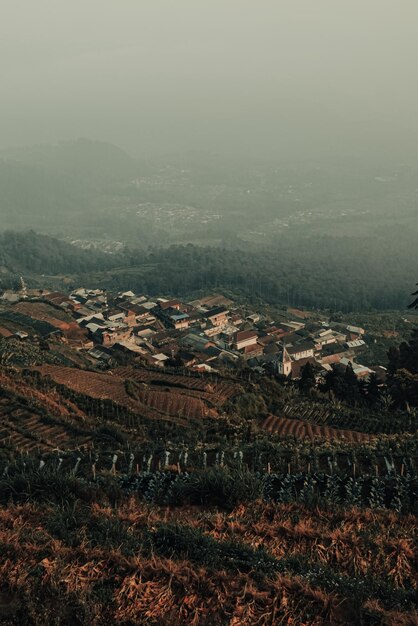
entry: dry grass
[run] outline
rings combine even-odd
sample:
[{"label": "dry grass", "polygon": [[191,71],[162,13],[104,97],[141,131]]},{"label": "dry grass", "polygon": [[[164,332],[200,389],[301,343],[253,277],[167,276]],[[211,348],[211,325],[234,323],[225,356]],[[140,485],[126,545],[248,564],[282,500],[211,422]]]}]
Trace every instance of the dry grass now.
[{"label": "dry grass", "polygon": [[[163,523],[188,524],[219,540],[234,539],[254,547],[262,545],[276,556],[303,555],[313,563],[322,563],[342,573],[364,574],[372,570],[395,587],[406,588],[416,585],[416,563],[413,539],[416,520],[412,516],[400,517],[393,513],[351,510],[335,513],[319,510],[313,514],[300,505],[267,505],[260,503],[240,507],[228,514],[191,507],[173,510],[147,506],[132,497],[116,510],[103,503],[64,511],[71,528],[72,515],[76,518],[77,542],[57,537],[57,527],[50,524],[57,510],[30,504],[0,510],[0,587],[10,600],[8,608],[15,623],[60,624],[82,623],[101,624],[141,624],[164,625],[191,624],[195,626],[305,625],[309,626],[357,624],[369,614],[382,621],[364,622],[406,626],[417,624],[417,615],[409,610],[390,610],[372,596],[359,608],[342,592],[326,591],[301,577],[289,575],[258,576],[254,574],[232,573],[222,569],[210,570],[188,560],[169,558],[143,551],[140,534]],[[124,528],[119,545],[117,537],[96,534],[102,521]],[[138,539],[138,548],[128,555],[122,548],[127,536]]]}]

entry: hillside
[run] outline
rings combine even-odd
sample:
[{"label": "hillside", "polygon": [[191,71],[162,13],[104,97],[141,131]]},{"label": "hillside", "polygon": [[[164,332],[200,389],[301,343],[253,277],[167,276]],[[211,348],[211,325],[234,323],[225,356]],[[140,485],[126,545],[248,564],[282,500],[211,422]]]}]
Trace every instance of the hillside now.
[{"label": "hillside", "polygon": [[319,239],[305,239],[303,249],[296,247],[291,239],[283,237],[280,246],[259,248],[240,244],[221,247],[203,247],[194,245],[162,247],[144,249],[132,246],[118,246],[111,252],[101,252],[100,247],[73,245],[65,241],[30,231],[7,231],[0,234],[0,286],[6,287],[23,275],[29,284],[62,288],[69,284],[83,283],[92,288],[100,287],[112,290],[131,289],[138,292],[178,294],[190,298],[198,296],[204,290],[223,289],[255,303],[302,306],[343,312],[405,308],[408,302],[408,293],[415,281],[415,250],[412,257],[408,246],[399,251],[396,239],[390,243],[365,237],[359,239],[325,236]]},{"label": "hillside", "polygon": [[230,400],[253,394],[245,382],[183,375],[128,366],[100,373],[55,365],[47,352],[51,364],[34,367],[0,367],[0,621],[11,625],[95,623],[175,625],[181,622],[205,626],[292,624],[356,626],[416,624],[416,522],[418,441],[416,435],[375,436],[318,427],[308,422],[293,420],[299,427],[276,429],[280,418],[254,419],[250,423],[231,412]]},{"label": "hillside", "polygon": [[83,272],[87,267],[90,271],[110,268],[116,264],[117,260],[97,251],[88,251],[80,250],[69,244],[54,238],[36,233],[32,231],[26,232],[6,231],[0,234],[0,269],[2,274],[18,277],[22,273],[34,278],[47,274],[56,275],[60,274],[69,275]]},{"label": "hillside", "polygon": [[[72,624],[76,623],[174,625],[182,623],[200,626],[291,624],[356,626],[360,624],[416,625],[415,599],[416,583],[412,537],[416,519],[385,511],[360,511],[356,508],[338,512],[322,509],[319,517],[303,504],[274,504],[248,503],[225,513],[209,507],[158,507],[141,502],[135,496],[128,499],[105,481],[99,488],[51,477],[49,487],[66,499],[66,504],[47,501],[48,484],[42,478],[33,476],[33,489],[26,503],[17,502],[0,512],[2,552],[0,612],[8,624]],[[1,483],[2,501],[8,493],[4,479]]]},{"label": "hillside", "polygon": [[[203,626],[267,626],[272,624],[413,626],[417,621],[416,523],[418,495],[418,446],[416,412],[396,407],[381,390],[377,405],[368,398],[336,397],[317,388],[306,392],[296,383],[270,374],[259,375],[245,368],[203,373],[177,364],[154,368],[137,356],[113,350],[107,364],[99,363],[89,348],[86,328],[78,327],[83,338],[74,337],[73,318],[67,308],[38,298],[0,307],[0,491],[0,621],[11,626],[93,624],[176,626],[181,623]],[[29,336],[19,340],[18,328]]]}]

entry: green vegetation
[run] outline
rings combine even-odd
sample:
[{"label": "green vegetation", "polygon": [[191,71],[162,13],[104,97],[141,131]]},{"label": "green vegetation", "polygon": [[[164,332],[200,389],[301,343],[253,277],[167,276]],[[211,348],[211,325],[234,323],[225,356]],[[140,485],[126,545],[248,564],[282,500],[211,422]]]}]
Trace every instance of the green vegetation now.
[{"label": "green vegetation", "polygon": [[[352,240],[348,238],[325,237],[307,240],[302,248],[296,247],[292,238],[282,237],[279,246],[266,245],[261,248],[240,244],[224,247],[173,246],[146,251],[130,249],[116,255],[79,249],[57,240],[30,232],[20,234],[8,232],[0,236],[0,264],[7,269],[0,282],[5,287],[17,282],[19,275],[23,273],[30,283],[65,287],[67,280],[93,288],[101,287],[115,290],[128,289],[151,294],[171,294],[187,298],[212,289],[221,289],[232,292],[255,303],[287,304],[339,311],[357,311],[367,309],[403,308],[408,304],[405,296],[413,279],[409,251],[401,252],[395,244],[384,244],[373,239]],[[330,265],[332,257],[339,260]],[[50,275],[41,280],[40,274]]]}]

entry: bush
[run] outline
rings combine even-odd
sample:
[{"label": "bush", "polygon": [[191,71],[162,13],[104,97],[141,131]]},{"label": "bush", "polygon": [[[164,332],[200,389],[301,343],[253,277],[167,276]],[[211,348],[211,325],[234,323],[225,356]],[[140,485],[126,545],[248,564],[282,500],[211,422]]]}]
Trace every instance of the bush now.
[{"label": "bush", "polygon": [[169,503],[174,505],[188,503],[192,504],[211,505],[230,510],[234,509],[239,503],[257,500],[263,496],[263,482],[261,478],[247,468],[212,468],[207,470],[194,473],[188,476],[188,480],[177,480],[171,485],[169,495]]}]

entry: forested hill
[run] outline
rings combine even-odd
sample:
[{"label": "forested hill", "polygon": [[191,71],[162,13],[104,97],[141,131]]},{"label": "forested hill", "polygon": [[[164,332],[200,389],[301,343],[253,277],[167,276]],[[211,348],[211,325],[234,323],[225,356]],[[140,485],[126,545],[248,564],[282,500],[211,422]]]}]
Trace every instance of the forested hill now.
[{"label": "forested hill", "polygon": [[172,295],[187,298],[204,291],[217,290],[230,291],[255,303],[259,299],[266,303],[310,307],[348,312],[375,309],[405,309],[408,303],[408,295],[416,281],[417,253],[411,259],[410,248],[399,247],[396,239],[383,245],[379,238],[365,237],[338,237],[328,236],[304,238],[297,246],[291,238],[282,237],[276,244],[263,247],[238,244],[234,247],[203,247],[190,244],[159,247],[145,250],[131,248],[117,254],[109,254],[96,250],[84,250],[59,240],[33,232],[19,233],[8,231],[0,235],[0,274],[2,286],[6,286],[5,280],[24,274],[26,278],[48,286],[46,277],[58,276],[53,285],[58,286],[59,280],[71,278],[74,284],[82,284],[89,288],[102,287],[114,290],[130,289],[155,295]]},{"label": "forested hill", "polygon": [[105,270],[117,264],[116,258],[101,252],[83,250],[54,238],[38,234],[32,231],[22,233],[18,232],[7,231],[0,234],[0,268],[3,274],[19,274],[23,273],[31,275],[38,274],[71,274],[97,270]]},{"label": "forested hill", "polygon": [[225,288],[241,293],[252,300],[259,298],[267,302],[345,311],[355,311],[371,309],[404,309],[408,302],[408,296],[415,281],[418,253],[411,259],[410,248],[399,246],[397,240],[383,244],[379,238],[369,237],[341,237],[324,236],[306,238],[297,243],[290,238],[283,237],[274,245],[267,246],[226,248],[201,247],[192,245],[163,247],[147,253],[132,252],[129,259],[131,265],[152,267],[147,273],[119,272],[113,276],[114,284],[129,282],[129,288],[155,293],[169,293],[184,295],[200,290]]}]

